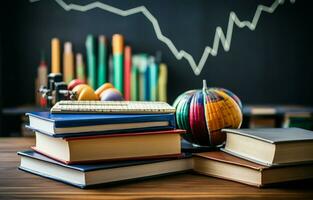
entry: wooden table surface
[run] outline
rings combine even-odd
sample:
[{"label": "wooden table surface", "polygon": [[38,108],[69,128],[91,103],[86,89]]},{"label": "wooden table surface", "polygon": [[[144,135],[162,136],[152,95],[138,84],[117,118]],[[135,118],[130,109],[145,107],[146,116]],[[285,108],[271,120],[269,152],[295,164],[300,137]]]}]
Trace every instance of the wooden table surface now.
[{"label": "wooden table surface", "polygon": [[154,179],[106,187],[102,186],[97,188],[83,190],[51,180],[26,173],[17,169],[19,162],[19,158],[16,154],[17,151],[28,149],[30,145],[34,145],[34,139],[28,138],[0,138],[0,199],[88,199],[142,199],[161,198],[166,199],[170,198],[183,199],[204,199],[208,198],[219,199],[242,198],[249,199],[255,198],[284,199],[313,199],[313,180],[301,181],[282,184],[274,187],[261,189],[229,181],[190,173],[186,174],[175,175]]}]

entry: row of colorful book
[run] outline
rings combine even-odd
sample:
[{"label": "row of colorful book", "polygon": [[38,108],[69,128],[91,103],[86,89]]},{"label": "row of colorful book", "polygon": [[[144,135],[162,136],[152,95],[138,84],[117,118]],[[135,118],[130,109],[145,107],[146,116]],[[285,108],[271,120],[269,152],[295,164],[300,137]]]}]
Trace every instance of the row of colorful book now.
[{"label": "row of colorful book", "polygon": [[[68,83],[74,79],[80,79],[84,81],[94,89],[108,82],[112,83],[116,89],[120,91],[123,95],[125,100],[167,101],[167,89],[168,69],[166,64],[162,62],[161,53],[157,51],[156,55],[151,55],[144,53],[134,54],[131,46],[125,44],[124,37],[118,33],[112,36],[112,46],[104,35],[100,35],[97,40],[93,35],[88,35],[85,43],[86,49],[86,56],[79,52],[75,53],[72,42],[64,42],[63,52],[61,49],[61,41],[57,38],[51,39],[51,69],[50,71],[43,55],[38,69],[36,81],[36,92],[41,85],[47,85],[47,77],[48,71],[55,73],[63,73],[64,83]],[[35,101],[40,102],[40,97],[38,94]]]},{"label": "row of colorful book", "polygon": [[169,174],[176,173],[192,169],[192,161],[189,155],[181,152],[181,139],[180,135],[186,131],[177,129],[176,125],[174,113],[156,114],[54,114],[47,112],[37,112],[35,113],[28,113],[29,121],[28,127],[35,132],[36,138],[36,145],[32,147],[32,150],[23,151],[18,153],[21,157],[21,163],[19,169],[35,174],[52,179],[77,186],[82,188],[93,185],[116,182],[134,179],[139,179]]}]

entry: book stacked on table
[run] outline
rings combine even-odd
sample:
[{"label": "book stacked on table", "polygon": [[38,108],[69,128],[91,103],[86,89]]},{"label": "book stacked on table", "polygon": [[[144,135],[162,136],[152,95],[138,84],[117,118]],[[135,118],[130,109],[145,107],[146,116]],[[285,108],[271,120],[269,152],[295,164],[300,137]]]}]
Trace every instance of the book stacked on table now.
[{"label": "book stacked on table", "polygon": [[260,187],[265,185],[282,182],[305,179],[313,178],[313,132],[298,128],[262,128],[258,129],[223,129],[227,136],[225,147],[219,151],[206,152],[195,154],[193,169],[199,173],[221,178],[240,182]]},{"label": "book stacked on table", "polygon": [[30,150],[18,153],[21,157],[21,162],[20,169],[35,174],[81,187],[99,184],[115,182],[126,180],[151,177],[179,172],[188,170],[192,168],[192,161],[190,156],[181,153],[181,143],[180,134],[184,133],[184,130],[175,129],[175,118],[174,113],[160,114],[52,114],[48,112],[38,112],[34,113],[28,113],[29,119],[29,128],[35,132],[36,138],[36,145]]}]

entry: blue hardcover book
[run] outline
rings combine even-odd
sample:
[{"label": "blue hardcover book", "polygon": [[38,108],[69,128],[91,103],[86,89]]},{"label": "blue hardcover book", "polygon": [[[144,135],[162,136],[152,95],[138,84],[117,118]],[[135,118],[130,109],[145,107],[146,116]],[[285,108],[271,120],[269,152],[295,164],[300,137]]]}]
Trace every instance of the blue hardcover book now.
[{"label": "blue hardcover book", "polygon": [[192,169],[192,165],[191,154],[183,154],[181,158],[145,160],[131,161],[121,161],[117,162],[79,165],[67,165],[49,158],[33,151],[30,150],[17,153],[21,156],[21,163],[19,169],[44,177],[82,188],[89,186],[101,184],[105,184],[129,180],[139,179],[181,172]]},{"label": "blue hardcover book", "polygon": [[28,128],[55,137],[69,137],[89,135],[109,134],[116,133],[124,133],[147,131],[170,130],[175,128],[175,114],[147,114],[143,115],[139,114],[120,114],[116,115],[108,114],[52,114],[48,112],[34,112],[25,114],[29,116],[29,124]]}]

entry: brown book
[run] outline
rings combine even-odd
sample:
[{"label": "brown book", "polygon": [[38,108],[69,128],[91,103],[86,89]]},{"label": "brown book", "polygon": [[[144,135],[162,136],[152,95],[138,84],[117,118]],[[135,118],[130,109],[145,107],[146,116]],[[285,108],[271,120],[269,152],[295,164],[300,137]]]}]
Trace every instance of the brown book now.
[{"label": "brown book", "polygon": [[271,167],[265,166],[248,161],[228,154],[220,151],[215,151],[211,152],[207,152],[195,154],[195,157],[193,158],[194,164],[193,168],[196,172],[207,175],[234,181],[254,186],[261,187],[265,185],[277,183],[282,182],[290,181],[313,178],[313,164],[307,164],[288,166],[275,167]]},{"label": "brown book", "polygon": [[186,131],[177,129],[176,130],[158,131],[149,132],[129,133],[105,135],[75,137],[67,138],[57,138],[46,135],[36,131],[36,146],[31,148],[34,150],[51,158],[67,164],[93,162],[104,161],[145,159],[171,157],[177,157],[181,156],[181,142],[180,135]]},{"label": "brown book", "polygon": [[258,116],[255,116],[251,117],[251,118],[249,122],[249,128],[275,128],[275,118],[267,116],[261,116],[263,117]]}]

